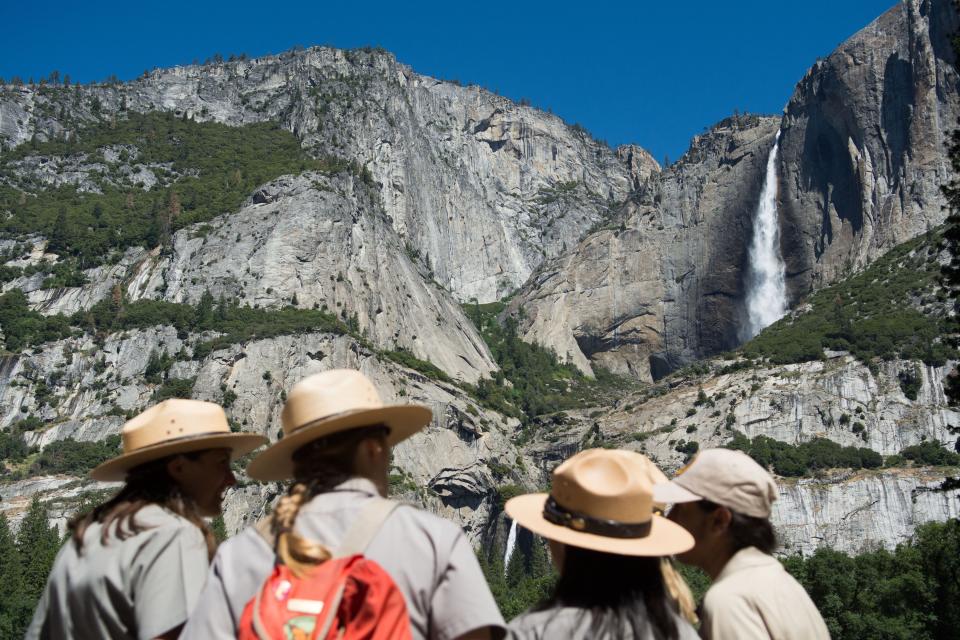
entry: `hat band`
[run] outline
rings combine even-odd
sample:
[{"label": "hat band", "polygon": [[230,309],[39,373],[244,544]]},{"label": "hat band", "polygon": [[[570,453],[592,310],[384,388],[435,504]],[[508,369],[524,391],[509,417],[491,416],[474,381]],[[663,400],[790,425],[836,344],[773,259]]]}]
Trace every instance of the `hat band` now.
[{"label": "hat band", "polygon": [[192,434],[170,438],[132,449],[128,451],[124,448],[121,455],[127,455],[143,451],[150,450],[164,446],[183,443],[188,441],[227,435],[243,435],[230,431],[212,431],[200,433]]},{"label": "hat band", "polygon": [[652,520],[641,523],[626,523],[618,521],[602,519],[566,509],[557,503],[551,495],[544,504],[543,517],[551,523],[581,532],[617,538],[642,538],[648,536],[652,527]]}]

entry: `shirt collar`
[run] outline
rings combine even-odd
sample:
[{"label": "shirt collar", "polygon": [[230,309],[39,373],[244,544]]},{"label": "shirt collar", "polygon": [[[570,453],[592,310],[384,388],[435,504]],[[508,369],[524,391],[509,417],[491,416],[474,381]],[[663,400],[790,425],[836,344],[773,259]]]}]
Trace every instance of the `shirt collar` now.
[{"label": "shirt collar", "polygon": [[775,565],[780,566],[779,562],[776,558],[761,551],[755,547],[751,546],[740,550],[731,557],[717,577],[715,582],[718,582],[739,571],[752,568]]},{"label": "shirt collar", "polygon": [[369,479],[355,476],[348,479],[335,486],[331,491],[342,492],[356,492],[366,494],[371,496],[375,496],[379,495],[376,485]]}]

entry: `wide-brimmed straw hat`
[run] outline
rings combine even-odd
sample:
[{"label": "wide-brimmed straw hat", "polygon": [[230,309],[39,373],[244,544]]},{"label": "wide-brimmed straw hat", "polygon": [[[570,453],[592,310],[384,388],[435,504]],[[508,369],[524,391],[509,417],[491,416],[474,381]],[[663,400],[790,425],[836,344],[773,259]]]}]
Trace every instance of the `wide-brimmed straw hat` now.
[{"label": "wide-brimmed straw hat", "polygon": [[124,481],[129,470],[145,463],[172,455],[210,449],[229,448],[234,459],[252,451],[268,441],[265,437],[253,434],[232,433],[223,409],[219,405],[209,402],[186,399],[168,399],[142,412],[124,424],[121,432],[123,453],[103,463],[91,471],[91,478],[101,481]]},{"label": "wide-brimmed straw hat", "polygon": [[408,404],[398,405],[385,405],[373,384],[361,371],[342,369],[314,374],[297,383],[290,391],[281,415],[283,434],[281,439],[261,453],[250,464],[246,472],[253,478],[264,481],[284,480],[293,476],[294,467],[292,458],[295,451],[311,441],[353,428],[382,425],[388,429],[387,442],[392,447],[427,426],[433,416],[431,410],[424,406]]},{"label": "wide-brimmed straw hat", "polygon": [[525,528],[546,538],[569,545],[608,553],[631,556],[666,556],[684,552],[694,547],[694,539],[684,528],[655,513],[649,470],[640,454],[628,451],[594,449],[581,452],[561,464],[553,471],[551,492],[518,496],[508,501],[505,507],[507,514]]}]

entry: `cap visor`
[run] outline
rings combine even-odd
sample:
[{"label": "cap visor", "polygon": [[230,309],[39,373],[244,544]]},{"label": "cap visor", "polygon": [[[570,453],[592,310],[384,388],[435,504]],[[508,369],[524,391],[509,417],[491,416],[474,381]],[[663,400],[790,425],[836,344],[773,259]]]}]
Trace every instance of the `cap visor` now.
[{"label": "cap visor", "polygon": [[656,484],[653,487],[653,497],[655,502],[672,504],[699,501],[704,498],[678,485],[673,481]]}]

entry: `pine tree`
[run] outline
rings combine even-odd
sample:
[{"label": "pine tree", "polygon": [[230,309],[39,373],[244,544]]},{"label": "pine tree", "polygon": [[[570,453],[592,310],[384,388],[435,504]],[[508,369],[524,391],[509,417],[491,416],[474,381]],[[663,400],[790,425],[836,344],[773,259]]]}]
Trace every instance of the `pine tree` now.
[{"label": "pine tree", "polygon": [[200,329],[208,328],[213,324],[214,316],[214,299],[209,290],[205,290],[202,295],[196,310],[195,322],[195,326]]},{"label": "pine tree", "polygon": [[21,560],[22,578],[22,587],[20,591],[25,602],[25,607],[21,614],[19,621],[25,628],[46,584],[47,578],[60,547],[60,538],[56,527],[49,526],[47,509],[35,495],[29,509],[19,528],[16,545]]},{"label": "pine tree", "polygon": [[61,205],[58,210],[56,222],[52,230],[48,246],[49,251],[59,254],[65,253],[69,248],[69,221],[66,208]]},{"label": "pine tree", "polygon": [[30,613],[28,603],[23,596],[22,571],[20,555],[5,515],[0,512],[0,638],[9,638],[22,637],[26,618]]}]

